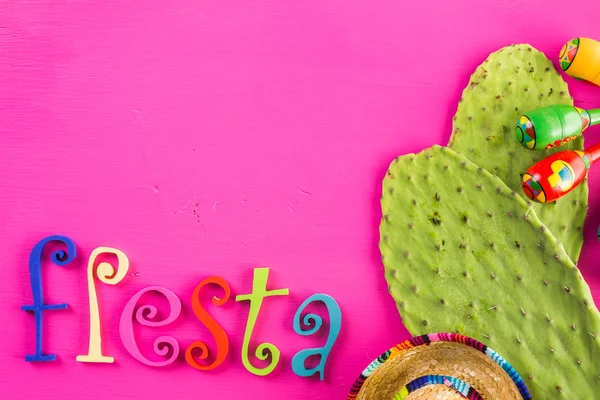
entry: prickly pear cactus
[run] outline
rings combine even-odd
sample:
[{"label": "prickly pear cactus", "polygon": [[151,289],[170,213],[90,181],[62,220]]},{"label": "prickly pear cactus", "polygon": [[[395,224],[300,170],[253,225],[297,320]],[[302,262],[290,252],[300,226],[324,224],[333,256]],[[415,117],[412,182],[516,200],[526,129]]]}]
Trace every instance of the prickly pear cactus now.
[{"label": "prickly pear cactus", "polygon": [[[476,69],[463,93],[453,124],[453,132],[449,146],[480,166],[497,175],[521,196],[522,174],[536,162],[554,152],[570,149],[583,149],[583,141],[581,137],[563,146],[545,151],[534,151],[526,149],[516,140],[515,125],[523,113],[537,108],[555,104],[574,105],[566,83],[545,55],[529,45],[515,45],[503,48],[492,54]],[[587,209],[588,188],[586,181],[570,193],[556,202],[547,204],[533,204],[537,214],[563,245],[573,261],[577,262],[583,242],[583,225]]]},{"label": "prickly pear cactus", "polygon": [[482,341],[503,355],[519,371],[535,399],[596,399],[600,390],[600,315],[593,302],[589,289],[578,270],[549,230],[538,218],[535,210],[499,178],[448,148],[435,146],[418,154],[405,155],[392,161],[383,183],[380,249],[390,292],[397,304],[405,325],[413,335],[444,331],[456,331]]}]

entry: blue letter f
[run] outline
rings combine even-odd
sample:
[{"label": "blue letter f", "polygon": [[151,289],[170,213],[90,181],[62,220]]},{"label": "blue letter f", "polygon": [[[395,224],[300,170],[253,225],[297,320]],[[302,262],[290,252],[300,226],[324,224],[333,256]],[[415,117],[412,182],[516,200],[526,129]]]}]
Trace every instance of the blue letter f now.
[{"label": "blue letter f", "polygon": [[52,361],[56,360],[56,354],[50,354],[46,355],[42,354],[42,329],[43,325],[42,321],[43,311],[65,309],[67,308],[67,304],[44,304],[43,295],[41,270],[42,252],[47,243],[54,241],[63,242],[67,247],[67,251],[62,250],[58,250],[53,253],[51,258],[54,264],[60,266],[64,266],[73,261],[76,255],[76,247],[74,242],[69,238],[62,236],[50,236],[37,243],[30,254],[29,265],[30,279],[33,297],[33,305],[27,305],[20,307],[26,311],[33,311],[35,316],[36,332],[36,353],[33,355],[29,354],[25,356],[25,361]]}]

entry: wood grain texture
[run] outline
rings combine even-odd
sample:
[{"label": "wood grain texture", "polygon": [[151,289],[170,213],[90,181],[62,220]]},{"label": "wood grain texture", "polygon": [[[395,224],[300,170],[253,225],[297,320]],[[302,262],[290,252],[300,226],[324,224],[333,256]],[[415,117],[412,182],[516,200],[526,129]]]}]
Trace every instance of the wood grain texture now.
[{"label": "wood grain texture", "polygon": [[[4,1],[0,1],[0,237],[4,271],[0,284],[1,341],[0,392],[6,399],[81,399],[199,398],[236,399],[241,391],[250,399],[342,399],[357,376],[379,353],[408,337],[386,287],[377,246],[381,181],[390,161],[397,155],[448,142],[455,107],[471,72],[489,53],[511,43],[530,43],[555,61],[564,42],[577,35],[600,38],[600,2],[583,0],[571,5],[555,0],[496,2],[423,0],[418,2],[341,0],[223,2],[198,0],[144,1]],[[161,329],[142,328],[135,334],[146,355],[157,335],[175,336],[183,348],[200,339],[215,351],[209,332],[199,324],[190,307],[194,286],[210,275],[220,275],[229,281],[233,297],[250,291],[253,267],[271,267],[269,288],[290,287],[290,295],[265,299],[253,341],[274,343],[281,351],[281,363],[269,377],[256,377],[243,369],[240,351],[249,306],[231,301],[219,308],[203,303],[229,334],[231,348],[226,362],[209,373],[190,368],[182,357],[168,368],[148,368],[131,357],[121,344],[117,325],[124,306],[134,293],[147,286],[161,285],[177,293],[184,305],[179,320]],[[32,245],[49,234],[64,234],[77,241],[79,258],[66,268],[43,268],[47,302],[69,302],[69,309],[46,314],[45,348],[59,355],[55,364],[32,365],[23,361],[34,345],[34,320],[19,308],[31,302],[27,262]],[[291,360],[296,351],[324,344],[325,336],[301,337],[293,332],[292,318],[296,309],[311,293],[329,293],[340,305],[344,318],[341,334],[328,359],[324,380],[300,378],[292,373]],[[101,365],[75,362],[75,357],[88,349],[87,256],[100,245],[125,251],[131,262],[130,273],[118,286],[98,285],[104,351],[115,358],[115,364]],[[594,263],[600,254],[595,232],[600,221],[600,173],[590,174],[590,207],[580,268],[600,301],[600,274]],[[600,107],[600,90],[569,79],[576,105],[586,108]],[[598,131],[588,129],[586,144],[597,142]]]}]

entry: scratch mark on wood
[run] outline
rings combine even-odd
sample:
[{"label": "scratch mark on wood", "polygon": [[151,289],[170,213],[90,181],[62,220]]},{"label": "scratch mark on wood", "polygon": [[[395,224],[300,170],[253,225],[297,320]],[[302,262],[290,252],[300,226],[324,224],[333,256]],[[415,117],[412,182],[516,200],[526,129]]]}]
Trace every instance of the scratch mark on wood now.
[{"label": "scratch mark on wood", "polygon": [[[172,212],[175,214],[178,214],[183,213],[194,199],[195,199],[196,195],[194,195],[190,197],[186,203],[180,210]],[[196,203],[195,207],[198,207],[196,206],[200,203]]]},{"label": "scratch mark on wood", "polygon": [[145,125],[145,120],[141,111],[136,109],[135,109],[133,110],[132,111],[132,116],[135,123],[141,125]]},{"label": "scratch mark on wood", "polygon": [[197,210],[199,203],[196,203],[192,211],[194,216],[196,217],[196,223],[200,225],[200,217],[197,211]]}]

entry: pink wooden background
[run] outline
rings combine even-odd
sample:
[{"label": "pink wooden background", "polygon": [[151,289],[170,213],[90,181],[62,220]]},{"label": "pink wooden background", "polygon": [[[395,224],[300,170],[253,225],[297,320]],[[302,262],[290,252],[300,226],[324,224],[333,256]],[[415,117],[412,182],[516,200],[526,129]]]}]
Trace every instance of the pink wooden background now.
[{"label": "pink wooden background", "polygon": [[[395,343],[408,338],[386,287],[377,249],[380,181],[392,157],[447,142],[457,102],[471,72],[489,53],[514,42],[530,43],[555,61],[561,45],[573,36],[600,37],[600,4],[596,0],[562,1],[503,1],[447,0],[395,1],[304,0],[208,1],[201,0],[137,1],[0,1],[0,244],[3,272],[0,282],[0,393],[4,399],[142,399],[237,399],[341,399],[367,363]],[[180,361],[169,368],[144,367],[125,352],[118,335],[118,319],[127,300],[142,287],[159,284],[177,292],[185,306],[179,322],[158,332],[175,336],[184,349],[194,340],[206,340],[214,350],[212,339],[191,312],[190,299],[194,286],[206,276],[218,274],[229,280],[234,295],[250,292],[252,267],[271,267],[270,288],[290,287],[290,296],[267,299],[259,317],[254,344],[267,341],[277,344],[283,356],[275,372],[265,379],[246,372],[239,358],[248,307],[235,302],[211,312],[230,334],[231,357],[213,372],[199,372]],[[49,234],[66,234],[79,244],[78,262],[63,269],[47,264],[43,271],[48,302],[69,302],[69,310],[46,313],[46,350],[59,354],[55,364],[25,364],[24,355],[34,350],[34,319],[19,307],[31,302],[27,261],[31,246]],[[324,337],[300,337],[293,332],[291,319],[300,302],[315,292],[324,292],[338,300],[344,316],[341,334],[326,366],[326,381],[296,377],[291,370],[291,358],[299,349],[324,344]],[[99,286],[105,353],[117,358],[114,365],[76,363],[75,357],[87,351],[88,313],[85,267],[90,251],[101,245],[117,247],[130,256],[132,272],[119,286]],[[600,246],[595,237],[600,218],[600,171],[591,171],[590,213],[585,228],[586,241],[580,266],[600,303]],[[578,106],[600,108],[600,90],[568,79]],[[600,130],[589,129],[587,144],[597,142]],[[148,343],[159,334],[147,329],[140,341]]]}]

